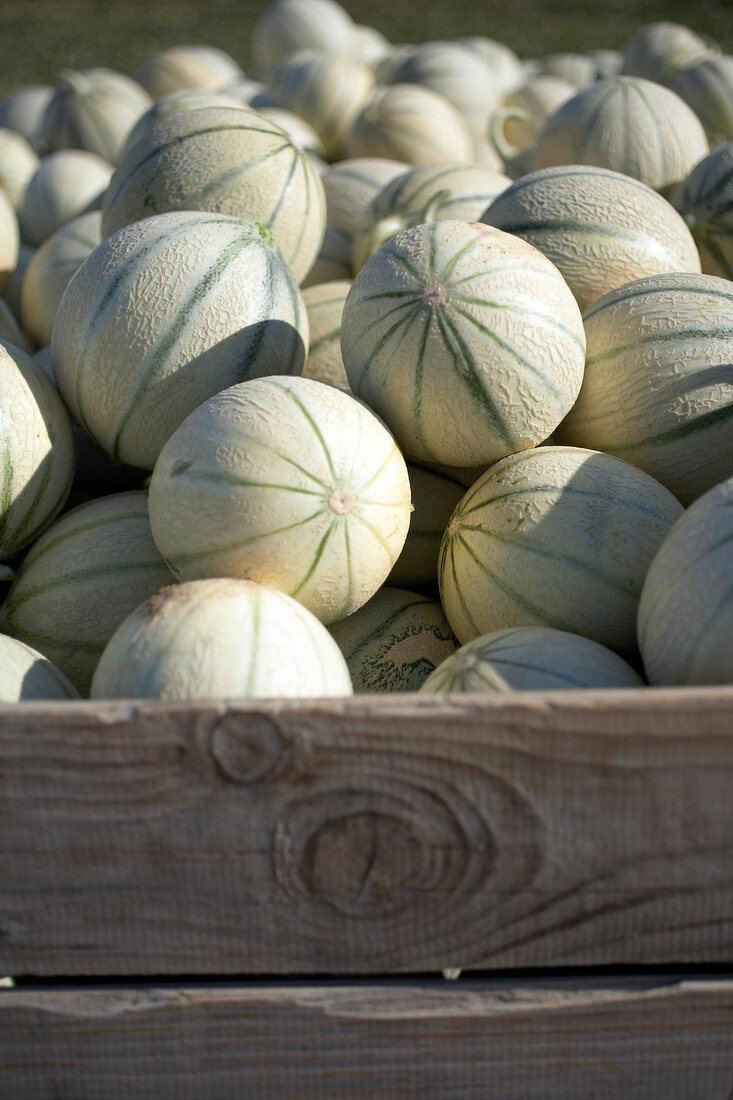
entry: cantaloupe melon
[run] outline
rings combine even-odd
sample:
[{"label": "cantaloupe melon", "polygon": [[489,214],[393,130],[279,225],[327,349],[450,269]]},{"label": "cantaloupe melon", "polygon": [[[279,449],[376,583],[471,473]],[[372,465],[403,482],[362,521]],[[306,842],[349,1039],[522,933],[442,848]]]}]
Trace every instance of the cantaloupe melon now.
[{"label": "cantaloupe melon", "polygon": [[678,72],[670,85],[671,89],[693,109],[703,124],[712,148],[733,139],[733,56],[713,55],[701,59]]},{"label": "cantaloupe melon", "polygon": [[341,55],[351,53],[354,23],[347,11],[335,0],[276,0],[267,6],[256,22],[252,32],[251,49],[257,74],[266,74],[282,59],[302,49],[318,49]]},{"label": "cantaloupe melon", "polygon": [[46,110],[54,91],[54,87],[50,85],[23,85],[0,100],[0,126],[16,131],[24,137],[40,157],[47,153],[43,131],[43,123]]},{"label": "cantaloupe melon", "polygon": [[714,150],[695,167],[687,178],[672,193],[671,200],[689,226],[699,251],[703,273],[733,280],[733,141]]},{"label": "cantaloupe melon", "polygon": [[310,340],[304,375],[345,389],[349,388],[340,348],[341,321],[344,303],[351,286],[351,279],[316,284],[303,290],[303,299],[307,310]]},{"label": "cantaloupe melon", "polygon": [[712,41],[705,39],[686,25],[670,21],[656,21],[645,25],[632,35],[624,47],[622,73],[643,77],[660,84],[667,84],[680,69],[689,65],[700,58],[720,50]]},{"label": "cantaloupe melon", "polygon": [[135,78],[154,100],[170,93],[185,89],[198,89],[215,92],[240,77],[243,73],[238,63],[226,51],[210,46],[198,44],[173,46],[162,50],[148,58],[136,71]]},{"label": "cantaloupe melon", "polygon": [[40,165],[39,157],[26,139],[15,131],[5,128],[0,128],[0,186],[10,200],[16,210],[21,208],[29,181]]},{"label": "cantaloupe melon", "polygon": [[113,173],[113,166],[96,154],[78,149],[66,149],[45,156],[28,184],[19,217],[24,240],[33,245],[38,246],[66,223],[88,211],[99,209]]},{"label": "cantaloupe melon", "polygon": [[228,91],[210,91],[195,88],[191,89],[182,89],[166,94],[155,101],[152,106],[141,115],[129,132],[118,156],[118,163],[126,156],[129,151],[142,137],[146,136],[151,127],[163,119],[186,110],[191,110],[207,107],[219,107],[238,108],[244,105],[240,98]]},{"label": "cantaloupe melon", "polygon": [[382,187],[392,179],[406,171],[408,167],[405,163],[386,158],[368,157],[359,157],[331,164],[323,178],[327,207],[327,223],[348,237],[353,237],[362,227],[372,200]]},{"label": "cantaloupe melon", "polygon": [[57,701],[79,699],[79,694],[63,673],[41,654],[23,643],[4,634],[0,634],[0,703],[16,703],[40,700],[52,700]]},{"label": "cantaloupe melon", "polygon": [[48,105],[44,118],[44,137],[47,148],[52,151],[70,148],[83,149],[95,153],[111,164],[116,162],[129,132],[143,113],[152,106],[152,99],[139,82],[121,73],[105,68],[93,68],[79,71],[66,69],[61,72],[59,83]]},{"label": "cantaloupe melon", "polygon": [[342,155],[348,158],[376,157],[403,161],[409,165],[432,164],[447,161],[470,163],[474,160],[475,142],[469,127],[458,110],[445,98],[433,90],[418,84],[403,83],[376,87],[366,105],[344,137]]}]

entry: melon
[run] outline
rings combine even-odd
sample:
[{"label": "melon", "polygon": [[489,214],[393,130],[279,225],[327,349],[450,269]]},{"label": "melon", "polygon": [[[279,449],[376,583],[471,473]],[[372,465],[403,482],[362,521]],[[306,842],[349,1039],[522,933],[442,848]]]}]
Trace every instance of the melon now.
[{"label": "melon", "polygon": [[362,607],[346,618],[331,624],[329,631],[346,659],[355,693],[417,691],[426,679],[456,649],[456,643],[440,606],[435,600],[398,588],[383,586]]},{"label": "melon", "polygon": [[445,220],[415,227],[397,235],[370,258],[354,280],[344,307],[341,339],[343,360],[352,390],[382,417],[395,435],[407,459],[458,466],[486,465],[505,455],[534,446],[548,436],[568,412],[581,385],[586,345],[579,308],[561,273],[541,252],[517,237],[478,223]]},{"label": "melon", "polygon": [[231,215],[262,223],[270,232],[298,282],[305,276],[315,260],[323,238],[325,226],[325,198],[320,178],[310,158],[293,144],[281,128],[252,109],[241,107],[188,110],[158,120],[128,152],[112,176],[103,204],[102,231],[104,238],[136,220],[172,210],[199,210]]},{"label": "melon", "polygon": [[24,85],[0,100],[0,126],[15,131],[24,137],[39,156],[45,155],[48,151],[45,145],[43,126],[46,109],[55,90],[52,85]]},{"label": "melon", "polygon": [[21,243],[19,249],[16,265],[3,291],[3,297],[9,306],[17,321],[20,322],[20,303],[23,278],[30,262],[34,255],[36,250],[29,245]]},{"label": "melon", "polygon": [[345,389],[349,388],[340,348],[341,321],[344,303],[351,286],[351,279],[342,279],[310,286],[302,292],[308,316],[310,342],[304,375]]},{"label": "melon", "polygon": [[600,81],[580,91],[557,110],[547,121],[538,138],[533,159],[534,169],[558,165],[589,164],[607,168],[638,179],[658,191],[665,192],[687,176],[696,163],[709,152],[709,145],[702,124],[691,108],[671,90],[641,77],[619,76]]},{"label": "melon", "polygon": [[20,134],[6,128],[0,128],[0,186],[10,200],[16,210],[21,208],[29,181],[40,165],[40,159],[27,140]]},{"label": "melon", "polygon": [[79,694],[62,672],[40,653],[23,643],[4,634],[0,634],[0,703],[11,704],[28,701],[47,700],[61,701],[79,698]]},{"label": "melon", "polygon": [[352,30],[350,45],[350,53],[356,60],[365,64],[375,71],[380,64],[391,55],[391,46],[383,34],[371,25],[355,24]]},{"label": "melon", "polygon": [[660,272],[700,272],[700,259],[691,231],[669,201],[636,179],[594,166],[571,165],[544,169],[525,175],[500,194],[480,217],[482,221],[522,238],[540,250],[560,269],[583,311],[588,308],[596,299],[624,283]]},{"label": "melon", "polygon": [[473,639],[448,656],[425,681],[419,690],[424,692],[497,693],[533,690],[542,691],[642,687],[644,681],[625,660],[608,648],[586,637],[549,627],[533,626],[518,626],[491,632]]},{"label": "melon", "polygon": [[155,101],[168,93],[185,89],[218,90],[241,77],[242,71],[237,62],[226,52],[218,48],[199,44],[191,46],[171,46],[149,57],[136,71],[135,79]]},{"label": "melon", "polygon": [[588,55],[581,53],[564,51],[551,54],[543,58],[540,63],[540,73],[558,78],[570,84],[577,89],[591,86],[597,79],[597,65]]},{"label": "melon", "polygon": [[10,345],[0,344],[0,562],[31,543],[62,508],[71,487],[75,462],[71,424],[65,408],[56,390],[44,373],[25,353]]},{"label": "melon", "polygon": [[21,328],[10,307],[4,299],[0,298],[0,341],[14,346],[27,354],[33,355],[33,347]]},{"label": "melon", "polygon": [[348,56],[352,48],[354,24],[350,16],[336,0],[276,0],[267,6],[256,22],[251,36],[251,50],[256,70],[259,75],[268,73],[282,59],[302,49],[315,49]]},{"label": "melon", "polygon": [[692,108],[702,122],[712,148],[733,139],[733,56],[712,55],[701,59],[678,72],[669,87]]},{"label": "melon", "polygon": [[733,280],[733,142],[729,142],[713,151],[700,162],[672,194],[671,200],[689,226],[699,251],[703,273]]},{"label": "melon", "polygon": [[638,616],[638,639],[647,678],[652,685],[733,684],[733,653],[730,642],[733,625],[733,559],[730,552],[733,539],[733,479],[729,478],[712,488],[692,504],[671,529],[651,564],[642,591]]},{"label": "melon", "polygon": [[167,94],[156,100],[138,119],[129,132],[119,153],[117,162],[121,161],[138,141],[147,135],[151,127],[163,119],[187,110],[193,110],[205,107],[216,107],[239,108],[243,106],[241,99],[229,91],[208,91],[201,89],[182,89]]},{"label": "melon", "polygon": [[145,491],[139,490],[97,498],[67,512],[48,527],[27,552],[8,592],[4,607],[3,630],[48,656],[82,694],[87,694],[94,670],[106,644],[121,621],[143,601],[173,580],[152,539]]},{"label": "melon", "polygon": [[344,138],[342,155],[348,158],[374,157],[399,160],[411,165],[440,163],[446,161],[469,163],[474,159],[475,144],[470,128],[458,110],[445,98],[431,89],[417,84],[400,83],[376,88]]},{"label": "melon", "polygon": [[487,36],[469,36],[456,39],[457,43],[474,51],[481,57],[488,66],[493,79],[504,95],[510,95],[525,82],[525,74],[523,65],[515,52],[507,45]]},{"label": "melon", "polygon": [[346,392],[309,378],[268,377],[233,386],[200,405],[177,430],[162,450],[151,477],[149,505],[154,539],[175,577],[181,581],[212,576],[242,576],[276,588],[297,599],[326,624],[356,611],[382,585],[403,546],[409,525],[410,491],[406,465],[389,432],[371,412]]},{"label": "melon", "polygon": [[4,293],[17,266],[20,252],[20,235],[18,221],[15,211],[9,199],[4,192],[0,189],[0,293]]},{"label": "melon", "polygon": [[38,346],[50,345],[55,316],[64,291],[73,274],[101,241],[101,211],[91,211],[68,222],[48,238],[36,251],[27,268],[21,292],[21,319],[25,331]]},{"label": "melon", "polygon": [[215,578],[166,587],[140,605],[119,625],[101,656],[91,685],[91,698],[153,698],[169,702],[215,699],[347,696],[353,691],[345,661],[325,627],[298,602],[278,591],[245,579]]},{"label": "melon", "polygon": [[70,148],[84,149],[97,154],[110,163],[116,162],[129,132],[141,116],[152,104],[152,98],[138,82],[123,74],[104,68],[94,68],[80,71],[64,70],[60,75],[60,81],[48,105],[44,119],[44,137],[47,148],[52,151]]},{"label": "melon", "polygon": [[578,399],[557,433],[558,442],[605,451],[636,465],[665,485],[685,505],[722,480],[733,476],[733,283],[713,276],[665,274],[633,281],[600,298],[584,316],[587,344],[585,374]]},{"label": "melon", "polygon": [[195,407],[216,392],[244,379],[274,373],[302,373],[308,341],[307,316],[300,291],[267,229],[239,218],[207,212],[179,211],[144,219],[105,239],[76,271],[63,295],[54,324],[52,344],[53,363],[58,387],[75,419],[116,461],[151,470],[164,442]]},{"label": "melon", "polygon": [[660,84],[667,84],[680,69],[688,66],[698,59],[718,51],[718,47],[685,25],[669,21],[657,21],[643,26],[629,40],[624,47],[622,73],[643,77]]},{"label": "melon", "polygon": [[65,224],[84,213],[99,209],[114,170],[111,164],[92,152],[67,148],[44,157],[38,169],[30,179],[19,216],[24,240],[33,245],[38,246]]},{"label": "melon", "polygon": [[504,160],[509,160],[534,145],[547,119],[576,92],[575,86],[562,78],[543,73],[524,84],[510,96],[504,100],[504,104],[493,113],[489,121],[490,134],[498,152]]},{"label": "melon", "polygon": [[264,117],[278,125],[287,135],[293,144],[301,149],[312,157],[322,160],[325,155],[325,148],[316,130],[303,118],[294,112],[280,107],[268,107],[264,106],[258,108],[258,112]]},{"label": "melon", "polygon": [[406,163],[386,158],[363,157],[338,162],[330,165],[323,179],[327,208],[327,223],[335,230],[351,238],[363,227],[372,200],[385,184],[408,169]]},{"label": "melon", "polygon": [[637,606],[647,569],[667,533],[684,509],[675,497],[650,475],[615,457],[579,447],[546,446],[505,458],[488,469],[461,499],[446,529],[440,548],[439,583],[444,613],[461,644],[483,634],[513,626],[547,626],[588,637],[626,656],[635,654]]},{"label": "melon", "polygon": [[350,279],[352,272],[352,242],[343,234],[326,225],[322,244],[314,263],[307,275],[301,282],[302,289],[332,281]]}]

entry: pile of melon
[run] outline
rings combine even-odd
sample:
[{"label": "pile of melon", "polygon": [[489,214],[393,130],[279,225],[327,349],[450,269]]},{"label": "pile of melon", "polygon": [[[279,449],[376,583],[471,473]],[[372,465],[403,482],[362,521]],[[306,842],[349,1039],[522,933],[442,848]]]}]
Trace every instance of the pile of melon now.
[{"label": "pile of melon", "polygon": [[642,27],[623,48],[524,59],[488,36],[404,45],[354,21],[335,0],[277,0],[260,13],[246,58],[199,44],[160,50],[130,75],[103,68],[58,74],[56,85],[20,87],[0,105],[0,701],[82,698],[192,699],[347,696],[355,692],[488,692],[733,682],[733,60],[686,26],[663,22]]}]

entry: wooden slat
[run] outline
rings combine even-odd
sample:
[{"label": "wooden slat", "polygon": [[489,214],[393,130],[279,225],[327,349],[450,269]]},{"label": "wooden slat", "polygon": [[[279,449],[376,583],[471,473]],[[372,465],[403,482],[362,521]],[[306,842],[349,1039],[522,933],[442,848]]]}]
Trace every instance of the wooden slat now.
[{"label": "wooden slat", "polygon": [[733,690],[647,690],[498,698],[379,697],[347,700],[180,706],[112,704],[0,708],[0,974],[81,975],[373,974],[605,964],[710,963],[733,960]]},{"label": "wooden slat", "polygon": [[727,1100],[733,1084],[733,981],[526,983],[462,981],[453,986],[402,981],[302,986],[143,988],[72,991],[13,991],[0,995],[0,1075],[3,1096],[28,1100],[230,1100],[484,1100],[589,1100],[596,1097],[644,1100]]}]

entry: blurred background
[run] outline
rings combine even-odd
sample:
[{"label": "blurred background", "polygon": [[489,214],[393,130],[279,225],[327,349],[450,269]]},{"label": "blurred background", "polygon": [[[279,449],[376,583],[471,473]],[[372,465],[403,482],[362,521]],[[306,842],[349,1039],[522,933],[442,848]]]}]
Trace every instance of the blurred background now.
[{"label": "blurred background", "polygon": [[[112,3],[101,0],[1,0],[0,15],[3,49],[0,95],[27,83],[54,83],[59,69],[108,66],[131,74],[151,53],[172,44],[207,44],[227,50],[248,72],[250,31],[267,4],[261,0],[129,0]],[[472,5],[460,5],[449,0],[348,0],[343,4],[357,22],[372,25],[394,43],[415,42],[466,35],[486,35],[508,44],[523,58],[539,57],[552,52],[620,47],[640,26],[655,20],[683,22],[697,32],[715,39],[725,52],[733,52],[733,3],[716,0],[702,0],[694,5],[678,0],[609,0],[604,5],[587,0],[570,0],[552,5],[545,0],[484,0]]]}]

